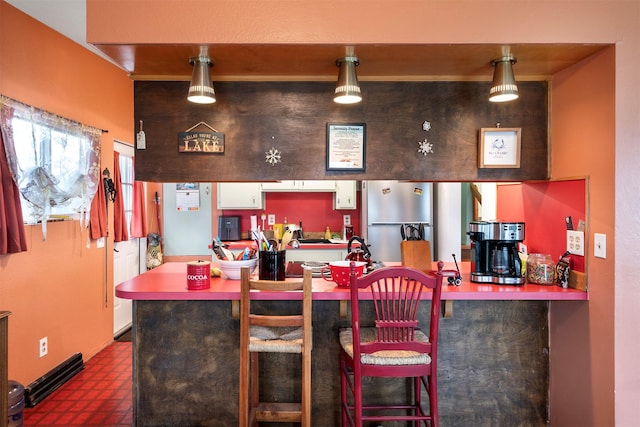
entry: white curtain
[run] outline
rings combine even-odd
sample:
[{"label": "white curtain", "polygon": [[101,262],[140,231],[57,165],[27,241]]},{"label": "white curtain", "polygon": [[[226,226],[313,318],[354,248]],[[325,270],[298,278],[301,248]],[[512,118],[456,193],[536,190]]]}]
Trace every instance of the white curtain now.
[{"label": "white curtain", "polygon": [[0,97],[0,123],[5,141],[7,160],[14,180],[26,204],[25,221],[29,223],[43,222],[43,234],[46,238],[46,222],[57,208],[65,207],[61,211],[79,213],[81,221],[88,217],[91,201],[100,183],[100,143],[101,131],[24,104],[6,97]]}]

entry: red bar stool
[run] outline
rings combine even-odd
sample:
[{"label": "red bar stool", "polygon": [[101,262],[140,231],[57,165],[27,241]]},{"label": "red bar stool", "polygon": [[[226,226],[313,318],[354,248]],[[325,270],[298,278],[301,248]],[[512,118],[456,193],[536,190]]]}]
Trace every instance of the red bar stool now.
[{"label": "red bar stool", "polygon": [[[438,273],[426,273],[410,267],[387,267],[376,270],[363,277],[356,277],[355,268],[352,263],[350,281],[351,311],[351,328],[341,329],[339,335],[341,349],[340,358],[342,426],[362,426],[364,421],[412,421],[417,425],[438,427],[437,372],[437,345],[439,325],[442,277],[442,262],[438,262]],[[366,392],[363,392],[362,382],[364,377],[384,377],[413,378],[411,400],[386,404],[365,404]],[[369,290],[375,309],[376,318],[374,327],[365,327],[360,324],[360,298],[366,294],[361,289]],[[432,293],[429,330],[428,334],[419,329],[417,317],[419,303],[426,292]],[[423,388],[428,395],[429,409],[425,410],[422,399]],[[399,396],[387,396],[391,400]]]},{"label": "red bar stool", "polygon": [[[240,346],[239,427],[255,426],[257,422],[298,422],[305,427],[311,427],[311,375],[312,323],[312,271],[305,268],[302,280],[273,281],[269,280],[250,280],[248,267],[241,269]],[[261,402],[259,396],[259,353],[296,353],[301,355],[302,365],[301,402]],[[251,310],[251,289],[257,290],[289,292],[302,290],[302,309],[299,314],[281,315],[257,314]]]}]

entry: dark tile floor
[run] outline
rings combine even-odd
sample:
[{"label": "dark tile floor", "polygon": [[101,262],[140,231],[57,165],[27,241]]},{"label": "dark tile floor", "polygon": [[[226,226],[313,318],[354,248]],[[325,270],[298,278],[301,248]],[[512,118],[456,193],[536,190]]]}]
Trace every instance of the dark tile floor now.
[{"label": "dark tile floor", "polygon": [[92,358],[85,362],[85,368],[33,408],[25,408],[24,415],[24,426],[54,427],[63,426],[94,426],[109,427],[132,426],[132,343],[116,341]]}]

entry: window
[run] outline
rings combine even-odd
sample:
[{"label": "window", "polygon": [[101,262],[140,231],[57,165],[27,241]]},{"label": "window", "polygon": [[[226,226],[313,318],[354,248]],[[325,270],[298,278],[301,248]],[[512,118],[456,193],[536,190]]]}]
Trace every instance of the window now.
[{"label": "window", "polygon": [[88,212],[98,184],[101,184],[99,159],[101,131],[37,109],[3,97],[0,101],[0,119],[9,165],[20,192],[24,221],[30,224],[60,216],[73,216]]},{"label": "window", "polygon": [[133,203],[133,185],[134,181],[133,166],[133,158],[126,156],[121,153],[119,157],[119,162],[121,178],[121,187],[124,208],[127,224],[127,229],[131,231],[131,226]]}]

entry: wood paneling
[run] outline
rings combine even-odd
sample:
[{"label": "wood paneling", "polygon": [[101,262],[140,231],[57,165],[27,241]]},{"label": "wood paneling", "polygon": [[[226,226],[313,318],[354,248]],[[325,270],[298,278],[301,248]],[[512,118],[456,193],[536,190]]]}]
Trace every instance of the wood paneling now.
[{"label": "wood paneling", "polygon": [[[363,81],[491,81],[493,70],[490,61],[510,53],[518,59],[514,69],[518,81],[548,80],[556,73],[571,66],[604,48],[602,44],[519,44],[506,47],[500,44],[362,44],[355,46],[328,44],[220,44],[204,46],[214,64],[211,75],[215,81],[335,81],[338,73],[335,60],[349,54],[355,55],[361,60],[357,70],[359,79]],[[96,44],[98,48],[128,72],[134,80],[177,81],[187,81],[191,79],[192,68],[188,58],[199,55],[200,47],[196,45],[180,44]]]},{"label": "wood paneling", "polygon": [[[442,427],[469,426],[546,426],[548,399],[548,332],[547,321],[548,301],[455,301],[454,316],[440,321],[438,374],[440,421]],[[231,301],[134,301],[134,424],[138,426],[181,425],[228,426],[238,424],[239,321],[231,316]],[[339,301],[314,301],[313,315],[312,386],[312,425],[320,427],[332,427],[340,424],[340,402],[338,329],[349,325],[350,318],[339,317]],[[272,354],[262,359],[261,386],[268,397],[281,401],[299,398],[300,369],[298,356]],[[397,393],[405,392],[404,384],[381,378],[364,385],[367,399],[387,399]],[[372,304],[362,303],[363,323],[374,318]],[[429,319],[429,303],[425,300],[420,307],[420,319]],[[280,310],[289,310],[293,302],[282,302]]]},{"label": "wood paneling", "polygon": [[[519,83],[520,99],[509,103],[495,104],[488,102],[489,82],[361,82],[364,100],[359,104],[347,106],[335,104],[331,99],[335,84],[324,82],[220,82],[215,84],[218,101],[211,105],[195,105],[186,100],[188,82],[139,82],[135,82],[135,127],[142,119],[147,142],[146,150],[136,150],[136,179],[147,181],[182,182],[257,181],[291,179],[388,179],[434,181],[515,181],[547,178],[547,85],[544,81]],[[362,173],[325,171],[326,122],[363,122],[367,124],[366,147],[366,171]],[[497,123],[504,127],[521,127],[522,133],[521,167],[512,169],[477,169],[477,140],[480,127],[494,127]],[[203,121],[225,135],[225,151],[223,155],[201,155],[193,153],[178,153],[178,134]],[[272,147],[281,152],[282,162],[273,166],[265,161],[265,155]],[[433,146],[433,152],[425,156],[418,151],[419,145],[426,138]],[[431,122],[431,131],[423,131],[422,123]]]}]

